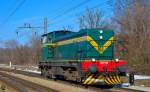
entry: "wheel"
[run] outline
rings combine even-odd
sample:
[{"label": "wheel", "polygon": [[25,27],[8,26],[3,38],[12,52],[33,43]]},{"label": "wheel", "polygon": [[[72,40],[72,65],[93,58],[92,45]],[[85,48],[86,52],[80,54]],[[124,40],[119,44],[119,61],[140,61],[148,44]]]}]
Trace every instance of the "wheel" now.
[{"label": "wheel", "polygon": [[44,75],[43,68],[39,69],[41,70],[41,76],[43,76]]},{"label": "wheel", "polygon": [[129,81],[130,85],[134,85],[134,73],[130,73],[129,76]]},{"label": "wheel", "polygon": [[57,78],[56,77],[52,71],[51,69],[46,70],[48,71],[48,78],[53,79]]},{"label": "wheel", "polygon": [[82,83],[82,78],[76,78],[76,80],[78,83]]},{"label": "wheel", "polygon": [[88,88],[90,86],[86,84],[83,84],[81,85],[85,87],[83,88]]},{"label": "wheel", "polygon": [[49,77],[48,76],[48,73],[47,68],[42,68],[41,71],[41,75],[45,78]]}]

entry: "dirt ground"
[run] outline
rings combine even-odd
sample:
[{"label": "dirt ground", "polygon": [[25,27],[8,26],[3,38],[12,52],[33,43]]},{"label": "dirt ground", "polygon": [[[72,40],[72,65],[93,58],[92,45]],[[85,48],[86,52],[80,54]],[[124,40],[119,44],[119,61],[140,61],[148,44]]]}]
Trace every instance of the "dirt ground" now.
[{"label": "dirt ground", "polygon": [[13,88],[11,87],[4,83],[5,82],[0,81],[0,92],[18,92]]},{"label": "dirt ground", "polygon": [[145,79],[143,80],[135,80],[135,85],[137,86],[141,86],[150,87],[150,79]]}]

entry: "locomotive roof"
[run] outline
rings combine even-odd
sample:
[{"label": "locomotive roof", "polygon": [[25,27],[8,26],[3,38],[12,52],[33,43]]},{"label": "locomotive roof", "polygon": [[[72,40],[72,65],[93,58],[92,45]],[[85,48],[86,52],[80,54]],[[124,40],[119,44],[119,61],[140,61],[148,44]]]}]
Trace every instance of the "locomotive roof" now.
[{"label": "locomotive roof", "polygon": [[47,36],[46,35],[50,36],[51,35],[52,40],[55,42],[63,40],[70,38],[78,37],[82,36],[87,35],[89,30],[101,30],[110,31],[114,32],[112,30],[100,29],[82,29],[78,32],[74,32],[67,30],[59,30],[50,32],[46,34],[41,35],[43,36]]},{"label": "locomotive roof", "polygon": [[87,35],[89,30],[101,30],[110,31],[114,32],[112,30],[102,29],[98,29],[95,28],[91,29],[81,29],[80,31],[76,32],[71,32],[73,33],[63,35],[54,40],[54,41],[58,41],[63,40],[70,38],[78,37],[82,36]]},{"label": "locomotive roof", "polygon": [[43,34],[42,36],[49,35],[55,33],[74,33],[72,31],[66,30],[55,30],[57,31],[53,31],[48,33]]}]

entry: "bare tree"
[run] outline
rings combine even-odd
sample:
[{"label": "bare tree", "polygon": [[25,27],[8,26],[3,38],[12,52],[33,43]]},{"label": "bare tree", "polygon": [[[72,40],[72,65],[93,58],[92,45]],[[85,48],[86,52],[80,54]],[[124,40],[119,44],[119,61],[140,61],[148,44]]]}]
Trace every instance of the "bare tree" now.
[{"label": "bare tree", "polygon": [[24,44],[25,45],[20,44],[15,40],[9,40],[4,43],[4,48],[0,48],[0,58],[1,62],[4,61],[2,62],[9,63],[10,61],[14,64],[25,65],[33,65],[37,64],[37,61],[39,61],[40,53],[41,46],[40,45],[40,37],[38,36],[31,36],[28,43]]},{"label": "bare tree", "polygon": [[93,10],[95,9],[91,9],[87,8],[85,12],[85,14],[84,14],[81,16],[80,16],[78,20],[80,29],[91,28],[105,28],[106,27],[103,17],[104,19],[104,14],[102,10],[97,9]]},{"label": "bare tree", "polygon": [[[39,40],[41,40],[39,35],[32,35],[30,38],[30,40],[28,44],[31,44],[28,46],[30,46],[29,50],[30,48],[30,64],[38,64],[39,59],[40,59],[41,45],[41,41]],[[32,52],[32,53],[31,54],[31,52]]]},{"label": "bare tree", "polygon": [[[120,34],[124,34],[118,39],[123,39],[127,41],[126,46],[126,47],[128,50],[128,58],[127,58],[129,62],[128,62],[130,66],[138,71],[143,71],[143,72],[149,69],[150,63],[150,44],[149,39],[150,41],[150,11],[150,4],[149,0],[118,0],[113,2],[114,4],[114,15],[113,20],[115,20],[120,27]],[[145,67],[142,66],[140,65],[145,65]],[[147,65],[147,69],[146,67]]]},{"label": "bare tree", "polygon": [[19,46],[19,44],[16,40],[12,39],[14,40],[9,40],[5,42],[4,41],[5,48],[3,53],[4,53],[6,57],[7,55],[6,61],[8,62],[12,61],[10,62],[16,63],[17,61],[16,54],[17,56],[17,49]]}]

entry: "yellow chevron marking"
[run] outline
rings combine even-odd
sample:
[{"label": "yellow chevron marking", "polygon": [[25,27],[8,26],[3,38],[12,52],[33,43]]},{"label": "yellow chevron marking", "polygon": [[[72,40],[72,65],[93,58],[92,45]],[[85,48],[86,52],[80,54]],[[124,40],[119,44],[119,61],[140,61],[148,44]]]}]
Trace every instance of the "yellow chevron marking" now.
[{"label": "yellow chevron marking", "polygon": [[107,84],[111,85],[121,83],[121,81],[119,75],[115,74],[117,75],[114,75],[110,76],[112,75],[105,76],[105,78],[104,82]]},{"label": "yellow chevron marking", "polygon": [[96,74],[95,79],[93,82],[94,83],[98,82],[100,79],[101,76],[102,75],[98,76]]},{"label": "yellow chevron marking", "polygon": [[120,82],[115,78],[117,77],[113,75],[114,80],[117,84],[118,83]]},{"label": "yellow chevron marking", "polygon": [[121,82],[120,78],[117,74],[116,78],[118,81],[118,83],[122,83]]},{"label": "yellow chevron marking", "polygon": [[113,36],[108,39],[109,40],[105,42],[103,46],[100,46],[96,43],[98,42],[95,42],[93,38],[89,36],[84,36],[82,37],[81,37],[70,39],[67,40],[54,43],[51,43],[43,44],[43,47],[50,46],[58,46],[72,43],[77,42],[86,41],[87,40],[98,52],[102,54],[111,44],[114,38]]},{"label": "yellow chevron marking", "polygon": [[107,84],[113,84],[108,76],[106,76],[105,81]]},{"label": "yellow chevron marking", "polygon": [[111,76],[110,75],[110,79],[113,83],[113,84],[117,83],[113,80],[115,79]]},{"label": "yellow chevron marking", "polygon": [[56,44],[52,43],[45,43],[47,44],[43,44],[42,47],[51,46],[56,46]]},{"label": "yellow chevron marking", "polygon": [[90,76],[90,72],[89,71],[86,75],[86,77]]},{"label": "yellow chevron marking", "polygon": [[57,42],[57,45],[61,45],[68,44],[75,42],[78,42],[86,40],[86,36],[82,36],[84,37],[75,38],[63,41]]},{"label": "yellow chevron marking", "polygon": [[86,40],[86,36],[82,36],[84,37],[80,37],[66,40],[58,42],[51,44],[53,43],[49,43],[43,44],[43,47],[48,46],[56,46],[68,44],[75,42],[78,42]]},{"label": "yellow chevron marking", "polygon": [[98,79],[97,77],[94,82],[95,82],[95,83],[104,79],[104,77],[100,75],[99,77],[98,75]]},{"label": "yellow chevron marking", "polygon": [[98,77],[100,76],[97,77],[97,75],[94,81],[95,84],[98,80],[99,81]]},{"label": "yellow chevron marking", "polygon": [[110,45],[114,38],[115,37],[110,37],[108,41],[105,42],[103,46],[99,46],[90,36],[87,36],[87,39],[90,43],[98,52],[102,54]]},{"label": "yellow chevron marking", "polygon": [[90,79],[94,76],[92,75],[90,76],[85,80],[83,84],[87,84],[88,81],[90,81]]},{"label": "yellow chevron marking", "polygon": [[95,79],[96,78],[93,78],[86,84],[90,85],[88,84],[92,84]]},{"label": "yellow chevron marking", "polygon": [[104,82],[107,84],[109,84],[109,83],[105,78]]},{"label": "yellow chevron marking", "polygon": [[103,79],[104,77],[105,76],[101,76],[101,75],[96,79]]},{"label": "yellow chevron marking", "polygon": [[94,83],[98,82],[99,80],[100,79],[95,79]]},{"label": "yellow chevron marking", "polygon": [[107,78],[107,80],[108,80],[110,84],[114,84],[113,83],[110,78]]},{"label": "yellow chevron marking", "polygon": [[106,79],[103,81],[107,84],[112,84]]}]

